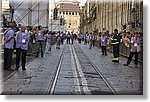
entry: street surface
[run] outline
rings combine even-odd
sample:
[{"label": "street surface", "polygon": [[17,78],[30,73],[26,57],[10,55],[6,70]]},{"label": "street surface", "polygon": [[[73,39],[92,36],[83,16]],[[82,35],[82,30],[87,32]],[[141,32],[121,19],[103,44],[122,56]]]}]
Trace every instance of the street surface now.
[{"label": "street surface", "polygon": [[131,94],[136,95],[143,94],[143,70],[142,65],[134,66],[133,62],[127,67],[122,64],[126,63],[127,58],[123,57],[120,57],[120,63],[112,63],[112,53],[108,52],[108,56],[102,56],[100,48],[95,47],[89,50],[89,45],[79,44],[75,41],[73,45],[71,44],[67,44],[61,45],[61,49],[56,49],[54,44],[51,52],[46,52],[43,58],[39,57],[28,61],[26,65],[26,71],[19,70],[11,73],[10,77],[4,77],[3,86],[3,93],[1,94],[8,95],[33,95],[31,94],[38,95],[122,95]]}]

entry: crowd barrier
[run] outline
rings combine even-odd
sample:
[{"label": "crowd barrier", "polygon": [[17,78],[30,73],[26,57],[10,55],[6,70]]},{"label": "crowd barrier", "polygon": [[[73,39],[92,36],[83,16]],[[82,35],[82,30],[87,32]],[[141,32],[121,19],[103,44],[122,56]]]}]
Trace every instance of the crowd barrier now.
[{"label": "crowd barrier", "polygon": [[[130,47],[125,46],[125,45],[122,41],[120,44],[120,55],[127,57],[129,57],[130,51]],[[141,44],[141,51],[139,53],[139,61],[142,62],[143,62],[143,41]],[[112,47],[110,43],[107,48],[108,50],[112,52],[113,48],[112,50]],[[96,46],[99,47],[100,46],[99,41],[96,41]]]},{"label": "crowd barrier", "polygon": [[[30,39],[29,42],[28,48],[27,55],[31,55],[35,54],[38,50],[38,46],[39,46],[37,42],[33,42],[33,39]],[[52,36],[52,42],[51,43],[52,45],[55,44],[56,40],[56,37],[54,36]],[[45,51],[46,43],[46,39],[43,44],[44,47],[43,47]]]}]

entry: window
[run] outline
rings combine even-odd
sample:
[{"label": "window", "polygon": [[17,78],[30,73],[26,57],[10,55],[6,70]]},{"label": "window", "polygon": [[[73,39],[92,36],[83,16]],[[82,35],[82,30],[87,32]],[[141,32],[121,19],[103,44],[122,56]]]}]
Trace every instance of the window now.
[{"label": "window", "polygon": [[61,10],[60,13],[61,15]]},{"label": "window", "polygon": [[66,12],[63,12],[63,16],[65,13]]},{"label": "window", "polygon": [[74,12],[72,12],[72,15],[74,15]]},{"label": "window", "polygon": [[78,12],[76,12],[76,15],[78,15]]},{"label": "window", "polygon": [[71,15],[71,12],[69,12],[69,15]]},{"label": "window", "polygon": [[68,12],[66,12],[66,15],[68,15]]}]

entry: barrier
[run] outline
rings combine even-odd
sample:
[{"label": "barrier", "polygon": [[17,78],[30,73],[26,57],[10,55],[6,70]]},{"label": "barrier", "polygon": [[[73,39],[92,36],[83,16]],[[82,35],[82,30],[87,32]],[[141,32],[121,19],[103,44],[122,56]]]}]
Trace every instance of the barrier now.
[{"label": "barrier", "polygon": [[[38,49],[38,45],[39,46],[37,42],[33,43],[33,39],[30,39],[29,42],[28,48],[27,55],[32,55],[36,53]],[[51,43],[52,45],[55,44],[56,40],[56,37],[54,36],[52,36],[52,42]],[[45,51],[46,43],[46,39],[43,44],[44,48]]]},{"label": "barrier", "polygon": [[[130,51],[130,47],[126,47],[124,43],[122,41],[120,44],[120,55],[124,56],[125,57],[129,57]],[[142,62],[143,62],[143,41],[141,41],[141,52],[139,52],[139,61]],[[112,52],[112,47],[110,43],[107,47],[107,51],[108,50]],[[96,41],[96,46],[99,47],[99,41]]]}]

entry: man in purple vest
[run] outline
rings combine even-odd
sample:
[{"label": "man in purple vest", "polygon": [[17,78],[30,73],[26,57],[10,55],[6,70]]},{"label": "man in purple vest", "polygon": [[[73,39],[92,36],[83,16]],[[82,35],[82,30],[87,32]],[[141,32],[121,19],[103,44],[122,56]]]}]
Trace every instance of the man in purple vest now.
[{"label": "man in purple vest", "polygon": [[37,57],[38,57],[40,52],[41,52],[41,56],[42,58],[44,53],[42,52],[44,52],[43,50],[44,36],[44,31],[41,26],[38,26],[38,32],[37,30],[36,40],[38,44],[38,50],[36,56]]},{"label": "man in purple vest", "polygon": [[26,28],[23,24],[21,27],[21,32],[20,30],[17,34],[16,41],[16,70],[18,70],[20,66],[19,63],[20,65],[20,57],[22,53],[22,58],[21,56],[22,60],[22,70],[26,70],[25,66],[26,60],[26,54],[28,49],[28,45],[30,36],[30,33],[25,31],[26,29]]},{"label": "man in purple vest", "polygon": [[4,33],[4,45],[3,43],[4,49],[4,69],[6,70],[13,71],[11,68],[12,62],[12,58],[14,43],[14,34],[13,25],[14,27],[13,23],[9,23],[9,27]]}]

